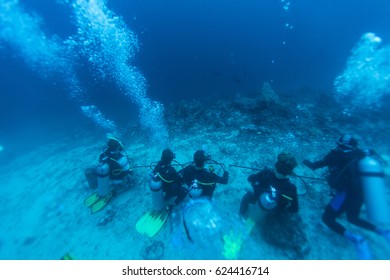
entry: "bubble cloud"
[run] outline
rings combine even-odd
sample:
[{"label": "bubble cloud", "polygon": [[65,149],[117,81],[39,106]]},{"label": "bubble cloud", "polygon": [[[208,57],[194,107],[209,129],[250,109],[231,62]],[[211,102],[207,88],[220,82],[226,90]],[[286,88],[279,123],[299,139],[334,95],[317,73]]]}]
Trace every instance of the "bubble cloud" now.
[{"label": "bubble cloud", "polygon": [[382,39],[373,33],[364,33],[356,45],[352,50],[351,54],[347,61],[346,67],[341,75],[337,76],[334,82],[334,96],[337,101],[346,106],[349,111],[364,108],[374,110],[379,109],[383,107],[383,98],[390,94],[390,45],[382,45]]}]

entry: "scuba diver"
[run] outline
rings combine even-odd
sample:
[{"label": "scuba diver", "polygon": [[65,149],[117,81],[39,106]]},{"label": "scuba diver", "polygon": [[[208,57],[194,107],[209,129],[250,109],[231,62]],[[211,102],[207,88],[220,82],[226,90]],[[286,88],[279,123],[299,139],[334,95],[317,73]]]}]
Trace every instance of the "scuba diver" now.
[{"label": "scuba diver", "polygon": [[85,205],[91,208],[92,213],[99,211],[105,207],[113,195],[130,189],[131,185],[131,181],[130,176],[131,172],[127,155],[122,145],[119,140],[113,137],[108,137],[107,146],[104,151],[100,154],[98,167],[93,168],[89,168],[84,172],[91,187],[97,188],[97,192],[90,195],[85,201]]},{"label": "scuba diver", "polygon": [[240,208],[240,215],[244,217],[246,216],[249,205],[258,202],[261,209],[268,211],[272,210],[277,212],[284,211],[288,211],[294,213],[298,212],[299,207],[298,202],[297,189],[295,185],[290,182],[288,176],[292,174],[293,170],[297,165],[296,159],[291,154],[282,152],[278,155],[278,159],[275,165],[275,171],[267,168],[255,174],[249,176],[248,179],[253,189],[245,194],[241,201]]},{"label": "scuba diver", "polygon": [[190,198],[206,197],[211,200],[214,192],[216,188],[216,183],[227,184],[229,175],[228,171],[224,170],[222,177],[216,174],[212,171],[205,168],[205,163],[212,159],[205,151],[201,150],[197,150],[194,154],[192,163],[181,170],[179,173],[182,179],[182,183],[186,184],[189,194]]},{"label": "scuba diver", "polygon": [[313,162],[304,159],[303,164],[313,170],[320,168],[327,167],[328,171],[327,181],[333,193],[333,198],[327,205],[322,216],[322,220],[330,229],[354,243],[358,251],[359,258],[364,259],[370,259],[371,255],[368,245],[364,237],[359,234],[352,232],[336,221],[339,216],[345,212],[347,216],[347,220],[354,225],[377,233],[381,235],[390,243],[390,231],[376,226],[372,223],[359,217],[361,208],[366,198],[371,196],[376,198],[369,206],[366,202],[368,212],[381,217],[378,221],[387,222],[382,217],[389,212],[385,210],[387,202],[383,202],[385,197],[384,186],[384,173],[378,169],[379,165],[377,161],[372,157],[370,151],[364,151],[358,148],[358,142],[352,135],[346,134],[337,141],[337,147],[332,150],[320,160]]},{"label": "scuba diver", "polygon": [[[168,204],[171,208],[173,205],[177,205],[186,197],[187,193],[185,188],[180,185],[181,179],[176,169],[172,166],[172,162],[176,156],[171,149],[167,148],[162,151],[161,158],[154,168],[152,173],[150,175],[151,178],[149,182],[150,188],[152,191],[152,196],[153,204],[154,208],[158,210],[164,208]],[[170,201],[173,197],[175,199],[172,204]]]},{"label": "scuba diver", "polygon": [[152,172],[149,175],[149,185],[152,195],[152,208],[144,213],[138,220],[136,224],[136,229],[138,233],[145,234],[150,237],[155,236],[161,229],[170,215],[173,207],[179,204],[187,195],[187,190],[181,186],[181,178],[176,170],[172,165],[172,162],[176,157],[172,150],[167,148],[162,151],[161,158],[154,167]]},{"label": "scuba diver", "polygon": [[[268,243],[281,249],[288,259],[304,259],[310,250],[309,244],[304,229],[305,227],[299,214],[299,204],[298,200],[297,187],[289,180],[289,176],[293,174],[294,168],[298,165],[295,158],[291,153],[283,152],[278,155],[274,169],[266,168],[259,172],[248,177],[248,180],[252,187],[253,191],[248,191],[243,197],[240,204],[239,214],[245,221],[243,223],[256,224],[262,239]],[[258,208],[249,209],[249,204],[258,204],[261,216],[254,219],[257,221],[252,221],[253,214]]]}]

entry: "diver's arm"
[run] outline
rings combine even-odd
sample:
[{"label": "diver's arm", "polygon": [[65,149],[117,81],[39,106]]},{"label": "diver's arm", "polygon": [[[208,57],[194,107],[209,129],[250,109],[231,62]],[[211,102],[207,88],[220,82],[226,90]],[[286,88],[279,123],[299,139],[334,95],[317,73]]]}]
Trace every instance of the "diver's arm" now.
[{"label": "diver's arm", "polygon": [[228,171],[224,171],[223,175],[222,177],[217,175],[218,174],[212,173],[214,177],[213,181],[214,180],[217,183],[223,184],[227,184],[228,183],[229,173]]},{"label": "diver's arm", "polygon": [[316,161],[312,162],[308,160],[304,160],[303,163],[305,165],[310,168],[310,169],[315,170],[319,168],[322,168],[330,165],[331,160],[332,156],[332,153],[330,153],[323,158],[323,159]]}]

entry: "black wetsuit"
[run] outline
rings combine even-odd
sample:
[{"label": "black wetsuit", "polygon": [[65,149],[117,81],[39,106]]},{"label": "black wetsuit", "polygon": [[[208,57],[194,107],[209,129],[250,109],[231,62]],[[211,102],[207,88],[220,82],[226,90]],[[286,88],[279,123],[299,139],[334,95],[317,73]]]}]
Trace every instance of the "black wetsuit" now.
[{"label": "black wetsuit", "polygon": [[167,200],[173,197],[176,197],[174,203],[177,204],[184,199],[187,193],[186,189],[181,186],[181,178],[175,168],[169,164],[165,164],[159,161],[152,172],[155,176],[158,172],[160,178],[162,182],[162,186],[164,194],[164,199]]},{"label": "black wetsuit", "polygon": [[248,180],[252,186],[253,190],[246,193],[241,201],[240,208],[240,215],[245,216],[248,208],[249,204],[255,204],[259,199],[261,194],[265,192],[269,192],[271,187],[276,188],[276,200],[277,202],[276,207],[272,210],[275,212],[282,212],[286,210],[293,213],[298,212],[299,209],[298,204],[298,199],[296,186],[290,182],[288,178],[278,179],[276,176],[274,171],[270,169],[265,169],[261,171],[248,177]]},{"label": "black wetsuit", "polygon": [[229,173],[225,170],[222,177],[204,168],[196,168],[195,163],[187,166],[179,172],[182,178],[182,183],[185,183],[189,189],[196,179],[198,187],[202,189],[201,196],[205,196],[211,199],[216,188],[216,183],[224,184],[228,184],[228,179]]},{"label": "black wetsuit", "polygon": [[121,180],[125,178],[128,173],[129,169],[127,158],[123,167],[119,162],[119,161],[126,157],[122,152],[118,151],[111,151],[107,148],[99,157],[99,163],[102,164],[108,163],[109,167],[109,175],[111,180]]},{"label": "black wetsuit", "polygon": [[[110,151],[109,149],[105,149],[99,156],[99,165],[108,164],[109,168],[109,178],[112,180],[122,180],[129,179],[130,169],[128,161],[125,154],[120,151]],[[84,173],[90,186],[93,188],[97,188],[97,179],[100,175],[96,172],[96,167],[88,167]]]},{"label": "black wetsuit", "polygon": [[328,167],[329,173],[327,179],[331,188],[335,193],[333,198],[326,207],[322,218],[323,222],[330,228],[341,235],[343,235],[345,231],[345,227],[338,223],[336,220],[342,213],[346,212],[348,221],[357,226],[374,231],[376,227],[368,221],[364,220],[359,217],[361,208],[364,202],[363,191],[358,173],[358,163],[365,155],[363,151],[359,149],[354,150],[346,153],[337,148],[332,150],[321,160],[306,164],[313,170],[324,167]]}]

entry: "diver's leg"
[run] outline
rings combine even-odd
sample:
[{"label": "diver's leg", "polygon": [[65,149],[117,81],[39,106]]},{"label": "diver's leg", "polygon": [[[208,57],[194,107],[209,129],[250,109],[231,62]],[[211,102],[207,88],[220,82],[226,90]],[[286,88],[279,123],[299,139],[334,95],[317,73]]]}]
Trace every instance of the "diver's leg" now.
[{"label": "diver's leg", "polygon": [[249,206],[249,204],[253,204],[256,202],[256,198],[253,192],[252,191],[248,191],[244,196],[241,201],[240,206],[239,214],[242,216],[245,216]]},{"label": "diver's leg", "polygon": [[324,212],[322,216],[322,220],[327,227],[328,227],[335,232],[341,235],[344,235],[345,230],[346,230],[344,226],[343,226],[335,220],[341,215],[342,211],[338,211],[328,204],[326,207]]},{"label": "diver's leg", "polygon": [[355,197],[351,197],[348,201],[346,208],[347,220],[351,223],[355,225],[369,230],[374,231],[376,230],[376,226],[368,221],[361,218],[360,217],[360,211],[363,204],[363,200],[361,198],[361,200]]},{"label": "diver's leg", "polygon": [[345,192],[336,194],[334,198],[328,205],[326,208],[322,219],[326,225],[334,231],[340,234],[350,241],[354,244],[357,251],[358,259],[363,259],[367,260],[373,258],[371,253],[367,242],[364,237],[359,234],[350,231],[345,229],[342,225],[336,222],[337,217],[343,212],[347,212],[348,221],[350,218],[352,213],[358,214],[360,210],[360,207],[356,208],[357,204],[355,207],[351,207],[350,201]]},{"label": "diver's leg", "polygon": [[322,220],[324,223],[326,225],[332,230],[337,233],[341,235],[344,235],[345,229],[346,228],[336,221],[336,219],[344,212],[345,208],[345,204],[346,194],[345,192],[338,192],[340,193],[336,193],[336,194],[326,207],[324,212],[322,216]]}]

